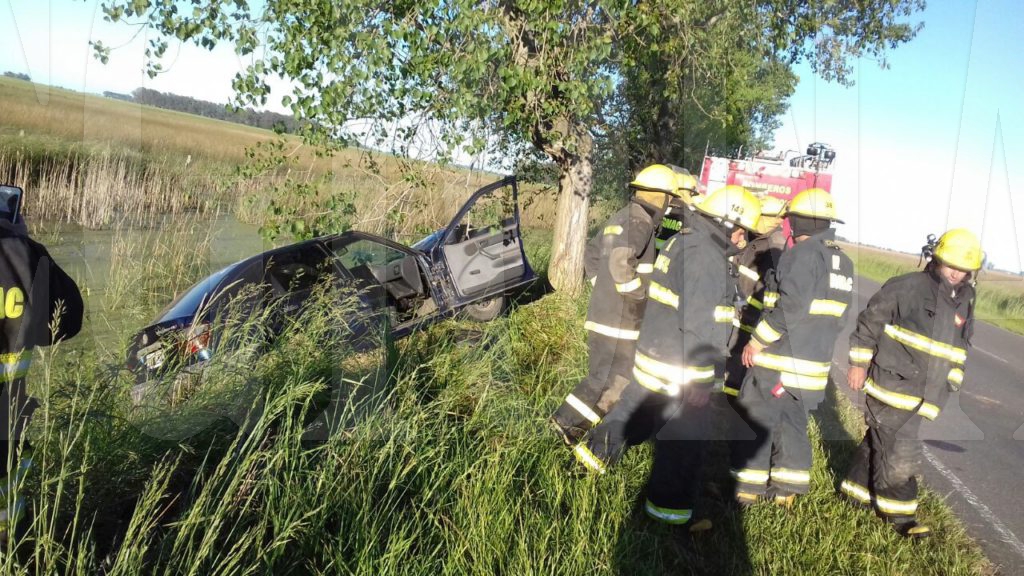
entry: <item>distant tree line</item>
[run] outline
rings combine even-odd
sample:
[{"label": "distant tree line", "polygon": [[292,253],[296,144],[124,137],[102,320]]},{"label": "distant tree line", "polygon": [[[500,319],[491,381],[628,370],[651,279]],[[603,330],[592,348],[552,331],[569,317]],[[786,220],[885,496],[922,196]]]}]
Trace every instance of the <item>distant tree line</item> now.
[{"label": "distant tree line", "polygon": [[8,77],[26,81],[31,81],[31,77],[28,74],[9,71],[5,71],[3,75],[4,77]]},{"label": "distant tree line", "polygon": [[[298,125],[293,117],[268,111],[260,112],[247,108],[234,110],[226,105],[140,87],[132,92],[130,100],[142,104],[250,126],[287,133],[297,133]],[[104,93],[105,96],[121,99],[124,95],[113,93]]]}]

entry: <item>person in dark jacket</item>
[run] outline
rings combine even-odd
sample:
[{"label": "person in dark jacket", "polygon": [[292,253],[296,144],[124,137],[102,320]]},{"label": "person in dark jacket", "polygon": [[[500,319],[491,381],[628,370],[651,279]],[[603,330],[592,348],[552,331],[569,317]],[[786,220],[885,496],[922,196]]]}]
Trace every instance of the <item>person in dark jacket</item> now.
[{"label": "person in dark jacket", "polygon": [[774,271],[787,242],[781,227],[787,202],[772,196],[761,197],[762,213],[753,237],[739,253],[729,258],[736,280],[736,302],[737,314],[734,331],[729,346],[730,353],[726,362],[723,392],[732,400],[737,396],[746,372],[742,362],[742,352],[749,340],[764,310],[775,306],[778,296],[774,280]]},{"label": "person in dark jacket", "polygon": [[[0,386],[3,390],[0,394],[0,432],[3,436],[5,478],[0,481],[0,488],[5,494],[14,489],[22,475],[32,466],[29,450],[21,450],[24,445],[23,433],[37,404],[27,393],[25,379],[30,367],[33,349],[37,346],[47,346],[77,334],[82,329],[83,303],[77,285],[52,259],[42,245],[29,238],[26,227],[20,219],[13,224],[8,218],[0,218],[0,292],[0,371]],[[0,507],[0,539],[6,538],[9,526],[13,526],[24,509],[24,501],[19,497],[12,508]]]},{"label": "person in dark jacket", "polygon": [[614,214],[588,243],[585,254],[586,274],[593,287],[584,329],[588,330],[589,369],[587,375],[573,390],[551,418],[553,426],[567,445],[573,446],[593,425],[597,424],[628,382],[640,323],[646,300],[646,277],[652,272],[656,253],[655,238],[670,199],[678,196],[676,173],[668,166],[656,164],[643,169],[630,184],[633,195],[628,205]]},{"label": "person in dark jacket", "polygon": [[[735,316],[733,304],[734,286],[727,259],[755,225],[760,215],[759,200],[742,186],[728,186],[709,195],[697,208],[687,232],[673,236],[658,257],[650,280],[648,305],[641,324],[631,382],[617,405],[575,450],[576,458],[586,467],[601,474],[620,457],[627,447],[631,419],[655,415],[658,422],[650,427],[650,433],[656,433],[655,454],[644,511],[654,519],[672,524],[685,524],[691,521],[698,490],[707,426],[709,396],[724,359]],[[711,527],[707,521],[691,524],[691,530],[697,531]]]},{"label": "person in dark jacket", "polygon": [[867,432],[856,453],[851,467],[839,491],[858,505],[872,507],[903,536],[920,538],[930,535],[930,527],[916,522],[917,486],[915,476],[918,472],[920,455],[919,430],[922,418],[935,419],[952,391],[960,390],[964,377],[964,365],[972,329],[975,292],[968,278],[982,266],[982,252],[977,237],[967,229],[952,229],[941,237],[925,270],[892,278],[873,296],[858,318],[857,328],[850,338],[848,384],[852,389],[865,391]]},{"label": "person in dark jacket", "polygon": [[807,411],[816,407],[824,397],[836,338],[848,317],[853,285],[853,264],[835,242],[831,223],[837,220],[830,195],[823,189],[809,189],[795,196],[787,212],[795,244],[782,255],[776,272],[779,296],[776,306],[765,311],[743,351],[742,362],[748,369],[736,401],[748,429],[736,431],[731,437],[739,439],[753,431],[754,439],[735,440],[731,446],[731,472],[736,481],[735,499],[742,505],[752,504],[765,496],[786,507],[792,506],[796,496],[809,490],[812,453],[807,431]]},{"label": "person in dark jacket", "polygon": [[687,220],[695,208],[695,204],[700,202],[702,196],[698,189],[698,180],[686,170],[678,166],[668,165],[676,174],[676,185],[678,196],[672,198],[656,236],[656,247],[659,252],[671,236],[682,231],[687,225]]}]

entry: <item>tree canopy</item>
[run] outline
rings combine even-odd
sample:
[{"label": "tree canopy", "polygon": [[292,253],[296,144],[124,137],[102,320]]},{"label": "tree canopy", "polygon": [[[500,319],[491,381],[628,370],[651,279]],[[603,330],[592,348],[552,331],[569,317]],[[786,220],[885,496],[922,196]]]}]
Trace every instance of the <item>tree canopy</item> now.
[{"label": "tree canopy", "polygon": [[[706,141],[722,146],[765,142],[797,81],[790,66],[804,59],[823,79],[850,82],[850,58],[865,56],[884,62],[885,51],[913,38],[920,25],[908,21],[924,4],[923,0],[817,1],[779,0],[657,0],[643,3],[626,0],[448,0],[441,2],[354,0],[196,0],[173,2],[114,0],[103,5],[109,20],[137,22],[161,32],[149,44],[150,73],[160,73],[160,59],[172,38],[206,47],[229,41],[239,54],[252,56],[253,64],[233,79],[239,106],[264,106],[270,97],[269,77],[288,80],[292,92],[279,98],[297,116],[309,141],[328,147],[368,138],[404,154],[424,121],[439,128],[439,152],[450,153],[458,148],[472,152],[495,146],[516,157],[531,148],[544,153],[559,169],[559,198],[550,279],[555,288],[576,291],[580,285],[595,153],[611,160],[625,153],[628,170],[653,160],[692,164]],[[596,143],[613,143],[618,151],[595,150]],[[103,59],[110,50],[97,42],[96,50]]]}]

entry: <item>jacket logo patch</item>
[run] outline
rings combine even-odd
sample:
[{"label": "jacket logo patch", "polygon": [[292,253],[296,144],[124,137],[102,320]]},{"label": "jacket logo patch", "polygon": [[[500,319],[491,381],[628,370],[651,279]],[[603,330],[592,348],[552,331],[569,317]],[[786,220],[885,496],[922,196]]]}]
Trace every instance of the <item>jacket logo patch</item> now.
[{"label": "jacket logo patch", "polygon": [[18,287],[13,287],[6,289],[0,287],[0,319],[15,319],[21,317],[24,311],[25,296],[23,291]]},{"label": "jacket logo patch", "polygon": [[956,327],[962,327],[965,321],[965,319],[958,314],[954,314],[954,322]]},{"label": "jacket logo patch", "polygon": [[834,273],[830,273],[829,284],[830,284],[830,288],[846,292],[852,292],[853,288],[853,279],[854,278]]}]

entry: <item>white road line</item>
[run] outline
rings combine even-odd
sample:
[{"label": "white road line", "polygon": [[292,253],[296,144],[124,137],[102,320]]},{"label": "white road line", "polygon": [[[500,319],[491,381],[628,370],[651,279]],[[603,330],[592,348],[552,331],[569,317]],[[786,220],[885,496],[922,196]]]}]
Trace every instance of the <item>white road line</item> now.
[{"label": "white road line", "polygon": [[1014,549],[1024,559],[1024,545],[1009,528],[1004,525],[995,515],[959,478],[925,447],[922,447],[923,454],[933,467],[952,484],[958,494],[981,515],[1000,536],[1002,541]]},{"label": "white road line", "polygon": [[972,347],[968,350],[974,351],[978,351],[983,353],[1009,366],[1010,362],[1004,359],[999,356],[985,350],[979,347]]}]

